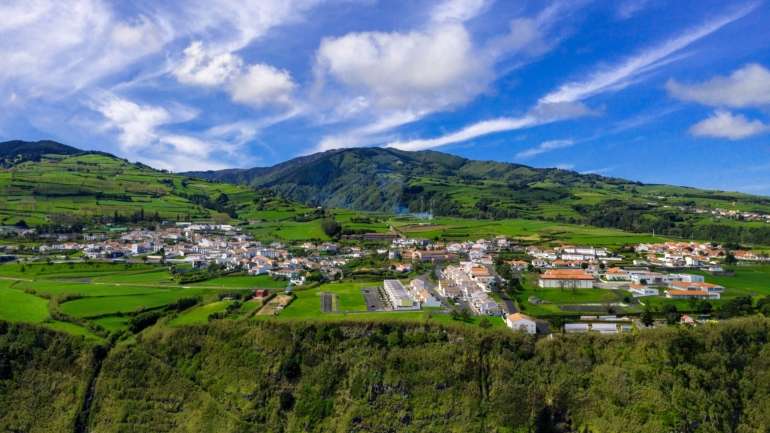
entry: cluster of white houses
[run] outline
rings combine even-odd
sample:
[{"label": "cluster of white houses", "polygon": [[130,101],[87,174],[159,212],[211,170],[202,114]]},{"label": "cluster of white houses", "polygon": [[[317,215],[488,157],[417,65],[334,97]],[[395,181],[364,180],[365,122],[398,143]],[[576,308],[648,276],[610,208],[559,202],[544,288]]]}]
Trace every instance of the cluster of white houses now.
[{"label": "cluster of white houses", "polygon": [[624,269],[613,266],[600,275],[598,280],[591,274],[582,269],[549,269],[541,274],[537,284],[542,288],[579,289],[592,289],[598,281],[613,283],[629,283],[616,286],[618,288],[626,288],[635,297],[659,296],[662,289],[666,297],[672,299],[719,299],[724,290],[723,286],[705,282],[702,275],[682,273],[669,273],[653,272],[646,268],[634,268]]},{"label": "cluster of white houses", "polygon": [[644,257],[643,262],[658,266],[672,268],[699,268],[717,264],[725,257],[726,253],[723,247],[709,243],[693,242],[665,242],[656,244],[640,244],[635,247],[635,251]]},{"label": "cluster of white houses", "polygon": [[500,305],[490,296],[497,278],[487,265],[471,262],[461,262],[456,266],[448,266],[443,271],[443,275],[439,282],[438,290],[441,295],[447,298],[462,300],[466,301],[472,310],[478,314],[485,315],[499,315],[502,311]]},{"label": "cluster of white houses", "polygon": [[628,290],[635,297],[656,296],[660,295],[660,289],[664,290],[665,297],[672,299],[719,299],[725,288],[716,284],[706,283],[702,275],[683,273],[666,273],[654,272],[644,268],[632,268],[628,269],[616,268],[609,268],[602,277],[607,281],[614,282],[629,282]]},{"label": "cluster of white houses", "polygon": [[422,307],[440,307],[441,303],[433,296],[427,288],[423,279],[415,279],[410,282],[409,286],[405,286],[401,281],[393,279],[389,279],[383,281],[383,291],[391,308],[398,311],[418,310]]}]

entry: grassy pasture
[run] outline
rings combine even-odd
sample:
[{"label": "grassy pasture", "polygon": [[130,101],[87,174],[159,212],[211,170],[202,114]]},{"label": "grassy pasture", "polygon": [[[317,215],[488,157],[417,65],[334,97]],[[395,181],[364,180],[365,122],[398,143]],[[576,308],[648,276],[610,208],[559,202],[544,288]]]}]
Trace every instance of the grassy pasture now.
[{"label": "grassy pasture", "polygon": [[39,323],[44,321],[49,318],[48,307],[48,301],[15,288],[11,288],[12,282],[8,281],[0,281],[0,319],[15,322],[20,322]]},{"label": "grassy pasture", "polygon": [[160,289],[153,293],[141,294],[82,298],[63,303],[60,307],[65,314],[80,318],[90,318],[118,313],[132,313],[143,310],[156,308],[171,304],[184,297],[202,296],[208,292],[203,289],[182,289],[168,290]]},{"label": "grassy pasture", "polygon": [[203,305],[194,307],[181,313],[169,322],[169,326],[180,326],[207,323],[210,315],[214,313],[225,311],[228,306],[234,302],[224,300],[222,301],[218,301]]},{"label": "grassy pasture", "polygon": [[227,276],[189,284],[193,287],[218,288],[223,289],[249,289],[256,288],[279,289],[283,289],[287,286],[288,282],[284,280],[274,279],[269,275],[251,276],[240,275],[236,276]]}]

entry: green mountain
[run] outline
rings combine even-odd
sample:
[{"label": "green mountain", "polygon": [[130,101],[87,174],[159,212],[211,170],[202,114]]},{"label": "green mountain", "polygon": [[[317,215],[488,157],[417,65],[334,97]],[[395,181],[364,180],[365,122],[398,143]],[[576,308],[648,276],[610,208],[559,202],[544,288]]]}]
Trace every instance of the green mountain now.
[{"label": "green mountain", "polygon": [[273,192],[241,186],[207,181],[157,170],[101,152],[87,152],[55,142],[43,141],[34,143],[15,141],[0,143],[0,158],[5,162],[0,168],[0,225],[23,223],[35,225],[67,226],[95,221],[112,222],[168,220],[211,219],[222,221],[259,218],[260,212],[293,209],[294,205],[276,197]]},{"label": "green mountain", "polygon": [[18,140],[10,141],[0,142],[0,167],[7,168],[26,161],[40,161],[43,156],[51,154],[60,155],[71,155],[85,152],[73,147],[56,142],[46,140],[34,142],[30,142]]},{"label": "green mountain", "polygon": [[269,321],[236,322],[224,320],[202,326],[150,329],[134,341],[110,347],[93,346],[81,338],[27,325],[0,323],[0,432],[192,432],[403,432],[554,433],[765,432],[770,424],[770,322],[764,318],[730,320],[717,326],[655,329],[621,338],[599,335],[565,335],[539,340],[509,331],[403,322],[313,323]]},{"label": "green mountain", "polygon": [[411,152],[380,148],[355,148],[329,151],[298,158],[270,167],[186,173],[191,176],[270,189],[287,198],[311,205],[391,212],[429,212],[435,215],[474,218],[528,218],[617,228],[638,232],[654,232],[674,236],[770,244],[770,231],[764,222],[747,222],[713,217],[709,212],[715,209],[747,211],[770,214],[770,198],[744,194],[665,185],[654,185],[558,169],[538,169],[522,165],[490,161],[476,161],[434,151]]}]

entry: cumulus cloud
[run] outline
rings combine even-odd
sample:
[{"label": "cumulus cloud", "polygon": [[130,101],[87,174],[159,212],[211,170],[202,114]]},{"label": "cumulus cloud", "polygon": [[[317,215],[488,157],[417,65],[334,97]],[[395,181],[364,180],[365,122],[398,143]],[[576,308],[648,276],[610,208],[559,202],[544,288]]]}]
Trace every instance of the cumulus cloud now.
[{"label": "cumulus cloud", "polygon": [[[491,38],[479,47],[463,23],[485,12],[490,2],[477,0],[450,0],[437,4],[431,11],[429,21],[422,27],[409,32],[371,32],[351,33],[338,37],[324,39],[317,53],[316,68],[316,87],[327,87],[328,78],[354,94],[328,111],[339,113],[339,119],[366,118],[365,123],[342,133],[324,137],[316,149],[357,146],[393,141],[384,132],[418,120],[432,113],[465,103],[485,91],[496,75],[495,66],[501,58],[515,55],[517,66],[548,50],[554,43],[547,38],[557,22],[571,9],[560,3],[549,6],[533,16],[521,16],[511,19],[508,32]],[[399,141],[389,144],[394,147],[418,149],[430,147],[437,143],[466,136],[470,131],[462,131],[437,141],[431,140]],[[536,119],[522,119],[506,118],[496,119],[471,130],[497,129],[505,125],[518,125],[542,121],[541,115]]]},{"label": "cumulus cloud", "polygon": [[576,143],[571,139],[561,139],[559,140],[555,140],[545,141],[536,146],[517,153],[516,158],[523,159],[530,158],[551,151],[571,147]]},{"label": "cumulus cloud", "polygon": [[469,34],[461,24],[443,24],[427,30],[404,33],[366,32],[349,34],[335,38],[327,38],[322,41],[317,56],[317,70],[322,74],[330,75],[343,84],[372,95],[379,106],[388,109],[412,107],[444,106],[467,99],[469,95],[476,93],[487,79],[486,73],[474,56],[472,42]]},{"label": "cumulus cloud", "polygon": [[697,123],[690,128],[690,133],[696,136],[720,138],[725,138],[731,140],[737,140],[745,138],[770,131],[770,126],[758,120],[753,120],[747,119],[743,114],[733,114],[727,111],[721,110],[717,110],[709,117]]},{"label": "cumulus cloud", "polygon": [[669,80],[666,87],[671,95],[681,100],[695,102],[705,105],[720,107],[732,107],[737,108],[756,107],[770,105],[770,71],[759,64],[749,64],[734,71],[728,76],[718,76],[699,84],[683,84],[673,80]]},{"label": "cumulus cloud", "polygon": [[290,96],[295,87],[295,85],[288,71],[284,70],[280,70],[271,66],[262,64],[251,65],[244,73],[233,80],[230,89],[230,93],[233,101],[256,106],[272,103],[288,103],[290,100]]},{"label": "cumulus cloud", "polygon": [[133,149],[151,145],[159,138],[156,130],[159,126],[177,121],[183,121],[191,119],[195,115],[190,112],[174,115],[168,110],[162,107],[140,105],[128,100],[110,95],[104,95],[95,102],[93,108],[102,114],[107,121],[106,127],[116,129],[119,133],[119,141],[124,149]]},{"label": "cumulus cloud", "polygon": [[484,135],[527,128],[552,122],[586,115],[592,113],[581,101],[601,93],[618,90],[638,80],[640,75],[648,73],[671,61],[673,55],[695,42],[715,32],[730,23],[741,18],[756,8],[756,3],[742,8],[701,25],[663,43],[642,51],[620,63],[594,73],[583,79],[569,82],[548,93],[539,99],[538,103],[525,115],[517,118],[501,118],[482,121],[468,126],[458,131],[434,138],[391,142],[389,146],[407,150],[422,150],[470,140]]},{"label": "cumulus cloud", "polygon": [[173,73],[180,83],[209,87],[221,87],[229,93],[233,101],[253,106],[261,106],[269,104],[284,104],[290,102],[290,96],[295,88],[295,84],[289,72],[264,64],[256,64],[245,66],[245,62],[238,56],[229,52],[215,54],[206,49],[201,41],[194,41],[184,51],[184,59],[174,68]]},{"label": "cumulus cloud", "polygon": [[239,74],[243,63],[242,59],[228,52],[217,54],[213,54],[206,52],[201,41],[195,41],[188,46],[183,52],[184,56],[182,60],[172,72],[180,83],[207,86],[219,86],[231,80],[235,75]]}]

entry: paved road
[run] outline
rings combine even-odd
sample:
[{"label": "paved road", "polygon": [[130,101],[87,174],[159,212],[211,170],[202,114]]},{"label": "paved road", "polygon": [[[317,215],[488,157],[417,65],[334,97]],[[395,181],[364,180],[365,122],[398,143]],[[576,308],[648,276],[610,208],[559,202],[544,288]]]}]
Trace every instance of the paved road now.
[{"label": "paved road", "polygon": [[518,312],[518,310],[514,302],[506,297],[503,297],[503,307],[506,312],[506,314],[512,314]]}]

